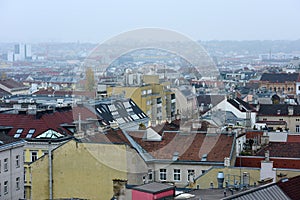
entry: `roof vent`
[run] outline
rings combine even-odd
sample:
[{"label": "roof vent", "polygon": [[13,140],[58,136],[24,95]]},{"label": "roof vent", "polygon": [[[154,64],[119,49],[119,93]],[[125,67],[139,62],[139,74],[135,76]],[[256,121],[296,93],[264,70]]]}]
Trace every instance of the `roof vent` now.
[{"label": "roof vent", "polygon": [[207,161],[207,154],[203,154],[201,160],[202,161]]},{"label": "roof vent", "polygon": [[280,115],[281,111],[282,110],[277,110],[277,115]]},{"label": "roof vent", "polygon": [[174,152],[172,160],[174,161],[178,160],[179,156],[179,153],[178,152]]}]

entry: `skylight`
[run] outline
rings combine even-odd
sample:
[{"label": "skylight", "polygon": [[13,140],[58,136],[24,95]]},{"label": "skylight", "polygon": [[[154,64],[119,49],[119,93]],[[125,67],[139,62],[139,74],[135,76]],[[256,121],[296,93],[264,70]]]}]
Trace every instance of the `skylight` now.
[{"label": "skylight", "polygon": [[33,135],[35,131],[35,129],[31,129],[28,131],[28,135],[27,133],[26,138],[32,138]]},{"label": "skylight", "polygon": [[19,129],[17,129],[16,134],[15,132],[14,138],[19,138],[21,134],[23,131],[23,129],[21,128]]}]

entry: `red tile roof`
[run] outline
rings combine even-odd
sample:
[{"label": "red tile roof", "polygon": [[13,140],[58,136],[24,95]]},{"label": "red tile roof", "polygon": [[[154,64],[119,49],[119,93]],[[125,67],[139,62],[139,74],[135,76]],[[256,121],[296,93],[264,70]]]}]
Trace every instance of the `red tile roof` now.
[{"label": "red tile roof", "polygon": [[[261,161],[264,160],[264,157],[248,156],[244,156],[240,157],[237,157],[236,159],[235,166],[238,167],[242,166],[243,167],[251,167],[260,168],[261,166]],[[300,159],[281,158],[270,158],[271,161],[273,161],[273,167],[276,168],[281,168],[296,169],[300,169]],[[241,157],[241,161],[240,160]],[[241,162],[241,166],[240,163]]]},{"label": "red tile roof", "polygon": [[18,129],[23,129],[22,133],[20,138],[25,138],[28,133],[30,129],[36,129],[32,137],[36,137],[46,131],[50,129],[54,130],[60,133],[64,132],[68,134],[72,134],[68,130],[60,125],[65,124],[71,124],[78,119],[78,113],[81,113],[81,119],[83,120],[89,118],[96,119],[94,114],[85,107],[76,107],[72,110],[58,111],[51,113],[45,113],[41,114],[41,117],[37,117],[37,115],[25,114],[14,114],[0,113],[0,126],[9,126],[13,128],[7,133],[13,137]]},{"label": "red tile roof", "polygon": [[264,156],[266,150],[269,150],[270,156],[271,157],[277,157],[296,158],[300,158],[300,143],[294,142],[269,142],[269,144],[265,147],[258,151],[256,155],[259,156]]},{"label": "red tile roof", "polygon": [[70,95],[68,96],[72,95],[73,91],[57,91],[51,88],[47,89],[42,89],[34,93],[36,95],[52,95],[61,96]]},{"label": "red tile roof", "polygon": [[174,153],[178,152],[179,156],[178,161],[201,161],[203,154],[207,154],[207,161],[223,162],[225,157],[230,157],[231,147],[232,147],[234,136],[228,136],[223,134],[209,135],[202,133],[194,133],[184,134],[177,132],[164,132],[162,139],[162,141],[146,141],[142,138],[144,134],[143,132],[128,132],[138,144],[145,150],[149,153],[156,159],[167,159],[172,160]]},{"label": "red tile roof", "polygon": [[299,142],[300,144],[300,135],[288,135],[287,140],[287,142]]},{"label": "red tile roof", "polygon": [[132,145],[130,143],[122,132],[121,130],[108,130],[105,134],[97,132],[93,135],[89,135],[82,139],[83,142],[87,142],[104,143],[112,143],[116,144],[120,143],[122,144],[124,143],[130,146]]}]

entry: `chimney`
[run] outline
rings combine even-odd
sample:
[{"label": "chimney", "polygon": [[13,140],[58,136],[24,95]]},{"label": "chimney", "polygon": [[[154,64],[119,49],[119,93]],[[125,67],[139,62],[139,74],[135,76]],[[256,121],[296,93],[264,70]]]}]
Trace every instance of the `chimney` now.
[{"label": "chimney", "polygon": [[261,162],[260,179],[261,182],[264,183],[268,180],[268,181],[275,182],[276,180],[276,172],[273,168],[273,161],[270,161],[269,158],[269,151],[266,151],[265,154],[265,160],[262,160]]},{"label": "chimney", "polygon": [[256,111],[259,112],[260,108],[260,104],[258,103],[256,106]]},{"label": "chimney", "polygon": [[288,106],[288,115],[293,116],[294,114],[294,107],[292,106]]},{"label": "chimney", "polygon": [[127,180],[117,179],[113,179],[113,198],[117,200],[123,200],[127,199],[125,198],[125,194],[126,188]]},{"label": "chimney", "polygon": [[265,161],[270,161],[269,155],[269,151],[268,149],[265,153]]}]

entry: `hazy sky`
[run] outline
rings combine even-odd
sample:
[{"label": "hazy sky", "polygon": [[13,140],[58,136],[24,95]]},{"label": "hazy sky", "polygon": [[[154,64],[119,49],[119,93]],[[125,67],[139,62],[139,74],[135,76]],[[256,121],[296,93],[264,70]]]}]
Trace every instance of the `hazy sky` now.
[{"label": "hazy sky", "polygon": [[300,28],[299,24],[300,14],[300,0],[184,0],[108,0],[104,1],[94,0],[0,0],[0,42],[46,42],[53,41],[57,42],[68,41],[93,42],[101,42],[125,31],[146,27],[156,27],[174,30],[184,34],[195,40],[241,40],[288,39],[292,40],[296,39],[300,39]]}]

